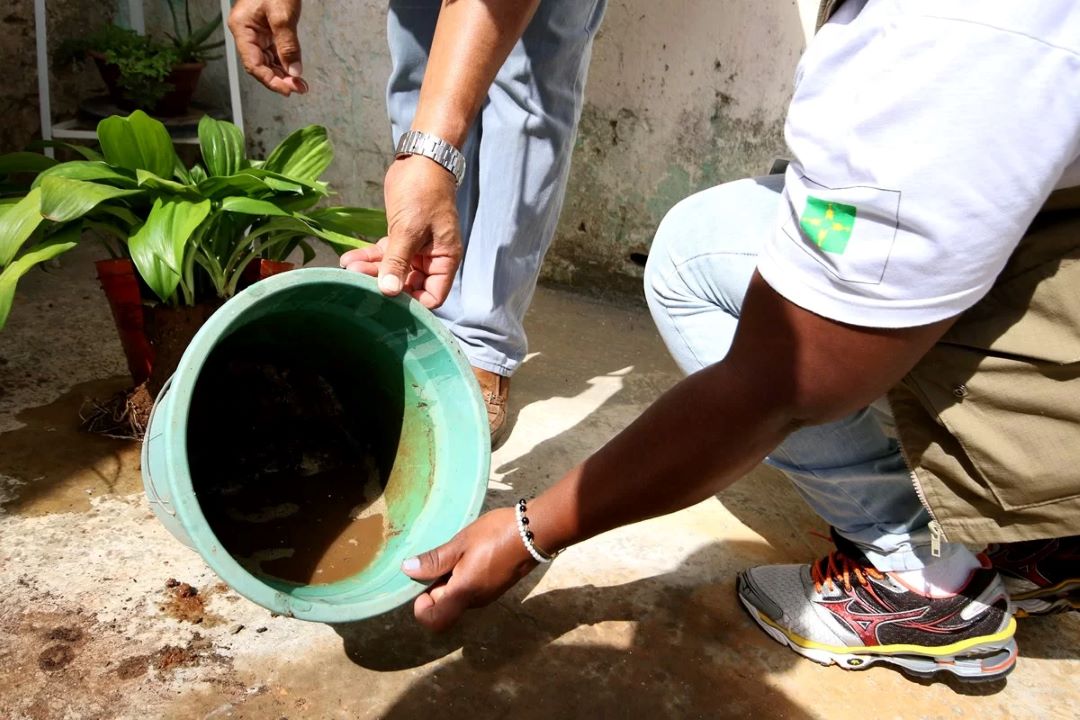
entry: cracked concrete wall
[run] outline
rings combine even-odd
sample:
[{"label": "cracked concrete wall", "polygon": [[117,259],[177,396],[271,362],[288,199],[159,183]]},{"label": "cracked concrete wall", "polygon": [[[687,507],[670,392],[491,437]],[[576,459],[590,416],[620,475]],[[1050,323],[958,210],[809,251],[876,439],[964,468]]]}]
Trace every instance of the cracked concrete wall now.
[{"label": "cracked concrete wall", "polygon": [[680,3],[627,0],[611,3],[596,42],[570,182],[556,240],[545,265],[545,278],[600,292],[612,290],[640,294],[641,266],[630,258],[646,254],[654,232],[667,210],[687,195],[725,181],[765,173],[774,158],[784,155],[783,120],[798,58],[805,44],[806,28],[817,3],[788,0],[692,0]]}]

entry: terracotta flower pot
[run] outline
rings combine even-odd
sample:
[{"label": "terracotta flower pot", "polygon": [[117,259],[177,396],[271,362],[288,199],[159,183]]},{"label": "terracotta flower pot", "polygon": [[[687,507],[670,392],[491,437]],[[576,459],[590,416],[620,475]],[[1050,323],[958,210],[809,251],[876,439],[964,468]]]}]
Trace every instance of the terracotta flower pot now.
[{"label": "terracotta flower pot", "polygon": [[[156,399],[164,384],[175,371],[184,352],[194,336],[206,321],[223,304],[219,298],[190,307],[185,306],[173,307],[159,305],[145,308],[144,312],[146,336],[154,354],[151,370],[147,385],[151,397]],[[241,274],[241,289],[272,275],[290,270],[294,267],[294,263],[257,259],[249,264]]]},{"label": "terracotta flower pot", "polygon": [[136,385],[141,383],[149,377],[153,358],[153,353],[145,332],[143,306],[140,287],[134,265],[130,259],[110,259],[96,262],[97,275],[110,306],[129,370]]},{"label": "terracotta flower pot", "polygon": [[[215,301],[192,308],[149,308],[144,305],[136,269],[132,261],[126,258],[99,261],[95,263],[99,280],[110,306],[130,372],[136,386],[154,376],[151,392],[154,396],[161,384],[173,371],[178,360],[191,336],[221,302]],[[241,286],[245,287],[261,279],[292,269],[293,263],[260,259],[249,264],[242,274]],[[167,347],[167,355],[155,370],[156,351],[163,346]],[[153,325],[149,333],[147,327],[149,314],[154,316],[148,323]],[[161,339],[163,333],[168,339]]]},{"label": "terracotta flower pot", "polygon": [[[153,108],[141,108],[153,115],[163,117],[176,117],[186,113],[197,86],[201,73],[205,66],[203,62],[185,63],[176,65],[164,81],[172,87]],[[108,62],[103,54],[92,51],[87,54],[93,59],[106,86],[111,100],[119,107],[126,110],[137,110],[137,105],[125,97],[123,89],[119,84],[120,71],[117,66]]]},{"label": "terracotta flower pot", "polygon": [[260,258],[250,263],[241,273],[241,278],[240,287],[244,288],[259,280],[293,269],[296,265],[290,262],[269,260]]}]

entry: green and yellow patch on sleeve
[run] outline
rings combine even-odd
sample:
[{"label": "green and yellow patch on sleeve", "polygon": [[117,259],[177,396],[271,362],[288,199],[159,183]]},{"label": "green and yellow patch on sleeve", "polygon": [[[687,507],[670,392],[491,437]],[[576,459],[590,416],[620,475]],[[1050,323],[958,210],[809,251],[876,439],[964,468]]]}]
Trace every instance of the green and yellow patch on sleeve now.
[{"label": "green and yellow patch on sleeve", "polygon": [[825,252],[840,254],[844,253],[852,233],[858,210],[853,206],[825,200],[808,195],[806,207],[800,219],[800,226],[807,237]]}]

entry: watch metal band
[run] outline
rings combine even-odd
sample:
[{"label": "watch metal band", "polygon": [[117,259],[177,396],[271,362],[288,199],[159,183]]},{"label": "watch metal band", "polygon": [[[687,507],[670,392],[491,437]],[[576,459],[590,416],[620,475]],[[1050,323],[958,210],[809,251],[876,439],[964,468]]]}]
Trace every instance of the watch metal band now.
[{"label": "watch metal band", "polygon": [[420,131],[412,130],[403,134],[399,140],[395,152],[395,158],[410,155],[421,155],[434,161],[450,172],[455,177],[456,183],[459,187],[464,177],[466,165],[465,157],[459,150],[449,143],[434,135]]}]

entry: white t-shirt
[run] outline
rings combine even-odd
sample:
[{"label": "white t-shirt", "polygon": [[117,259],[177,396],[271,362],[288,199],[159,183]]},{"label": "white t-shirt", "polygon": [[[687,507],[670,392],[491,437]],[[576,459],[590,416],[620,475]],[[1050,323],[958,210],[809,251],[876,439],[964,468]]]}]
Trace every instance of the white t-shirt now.
[{"label": "white t-shirt", "polygon": [[783,297],[821,316],[860,326],[905,328],[949,318],[974,305],[991,286],[1052,189],[1080,185],[1080,0],[849,0],[813,40],[801,61],[786,126],[786,139],[795,159],[788,167],[778,229],[759,256],[759,273]]}]

